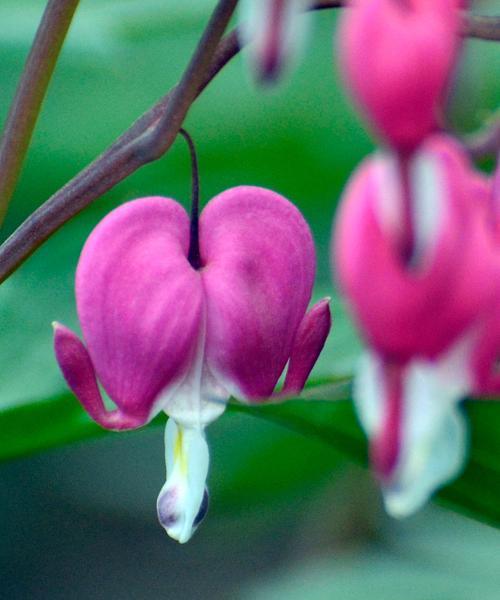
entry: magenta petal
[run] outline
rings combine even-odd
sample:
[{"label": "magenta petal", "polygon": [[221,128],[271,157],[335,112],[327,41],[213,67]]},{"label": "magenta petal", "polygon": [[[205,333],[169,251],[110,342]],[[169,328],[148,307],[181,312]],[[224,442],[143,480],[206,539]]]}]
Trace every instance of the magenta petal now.
[{"label": "magenta petal", "polygon": [[500,394],[500,370],[499,366],[500,354],[500,311],[498,305],[496,310],[485,322],[481,329],[478,341],[473,351],[472,358],[472,364],[474,376],[474,393],[481,395],[496,395]]},{"label": "magenta petal", "polygon": [[489,306],[495,286],[495,275],[491,236],[486,227],[486,209],[481,200],[488,182],[479,180],[454,144],[444,136],[436,136],[425,143],[412,160],[412,166],[418,161],[426,166],[428,180],[418,190],[418,177],[414,197],[415,213],[423,220],[426,213],[435,219],[422,228],[422,248],[417,266],[405,264],[398,249],[398,229],[400,221],[397,211],[402,204],[397,173],[388,157],[372,158],[361,166],[346,189],[337,218],[334,250],[338,277],[360,327],[369,343],[381,354],[403,361],[416,354],[432,358],[438,355],[470,326],[484,308]]},{"label": "magenta petal", "polygon": [[212,200],[203,211],[200,221],[200,249],[204,266],[202,275],[207,305],[207,323],[206,356],[210,368],[232,393],[253,400],[269,397],[291,353],[295,335],[309,302],[315,275],[315,252],[311,233],[303,217],[293,204],[274,192],[256,187],[238,187],[224,192]]},{"label": "magenta petal", "polygon": [[90,416],[100,425],[107,429],[117,430],[132,429],[143,425],[148,419],[148,413],[131,417],[124,414],[119,410],[107,411],[103,403],[96,379],[93,364],[85,347],[76,335],[62,324],[54,323],[54,345],[57,361],[69,386]]},{"label": "magenta petal", "polygon": [[301,392],[311,371],[314,366],[325,343],[331,327],[331,317],[328,297],[318,302],[306,313],[299,326],[291,353],[286,377],[282,393],[286,395],[297,394]]},{"label": "magenta petal", "polygon": [[197,344],[200,328],[203,303],[203,293],[199,274],[190,265],[187,259],[189,236],[189,219],[183,208],[173,200],[152,196],[127,203],[110,213],[93,231],[84,247],[78,266],[76,280],[77,308],[85,342],[99,381],[120,410],[131,417],[152,417],[161,407],[155,403],[166,389],[179,383],[187,372]]},{"label": "magenta petal", "polygon": [[459,10],[460,3],[455,0],[406,0],[402,2],[391,0],[353,0],[342,16],[339,32],[339,53],[343,75],[353,96],[378,134],[391,144],[401,149],[410,150],[416,147],[425,136],[437,128],[447,85],[456,60],[460,42],[461,14]]}]

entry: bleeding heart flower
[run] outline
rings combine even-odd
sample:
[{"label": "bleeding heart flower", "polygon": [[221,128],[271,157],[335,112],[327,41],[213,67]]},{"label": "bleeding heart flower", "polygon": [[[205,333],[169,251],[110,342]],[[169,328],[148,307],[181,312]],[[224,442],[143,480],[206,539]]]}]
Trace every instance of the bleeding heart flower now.
[{"label": "bleeding heart flower", "polygon": [[240,5],[241,23],[239,29],[242,42],[249,45],[249,56],[258,80],[262,82],[273,82],[280,76],[285,68],[299,52],[303,45],[309,19],[308,15],[304,14],[308,7],[312,4],[311,0],[241,0]]},{"label": "bleeding heart flower", "polygon": [[440,122],[445,94],[460,46],[460,38],[462,0],[353,0],[344,12],[339,31],[339,55],[344,78],[354,98],[378,135],[391,145],[402,151],[411,151],[430,133],[436,130]]},{"label": "bleeding heart flower", "polygon": [[411,158],[403,161],[389,154],[380,154],[366,161],[348,184],[339,212],[333,250],[339,280],[355,319],[370,349],[369,354],[362,360],[355,384],[355,399],[361,421],[370,438],[372,462],[382,484],[388,512],[397,516],[409,514],[424,503],[435,488],[458,473],[465,455],[465,427],[457,406],[459,401],[474,389],[473,359],[480,330],[485,319],[498,304],[499,272],[486,199],[491,191],[491,183],[473,171],[465,154],[453,140],[444,136],[436,136],[427,140]]},{"label": "bleeding heart flower", "polygon": [[474,172],[465,154],[454,140],[439,134],[428,139],[417,153],[403,167],[391,153],[379,153],[365,161],[353,176],[347,187],[339,210],[333,248],[338,278],[349,301],[358,325],[370,346],[389,358],[404,362],[417,355],[433,359],[449,347],[477,318],[491,303],[496,288],[493,244],[488,225],[488,208],[481,198],[490,184]]},{"label": "bleeding heart flower", "polygon": [[[262,188],[238,187],[222,193],[207,204],[199,220],[199,269],[189,263],[190,221],[182,206],[169,198],[151,197],[132,201],[111,212],[97,227],[87,241],[81,255],[76,276],[77,309],[85,343],[61,324],[55,327],[55,353],[67,382],[91,417],[105,428],[119,430],[140,427],[164,410],[170,417],[165,431],[167,479],[158,499],[158,516],[167,533],[182,543],[188,540],[206,511],[208,499],[205,488],[209,459],[204,427],[222,414],[230,395],[254,403],[269,398],[289,358],[290,362],[283,394],[300,391],[325,341],[330,325],[328,301],[322,301],[306,314],[315,275],[315,253],[310,231],[299,211],[283,197]],[[98,381],[117,407],[109,412],[103,403]]]}]

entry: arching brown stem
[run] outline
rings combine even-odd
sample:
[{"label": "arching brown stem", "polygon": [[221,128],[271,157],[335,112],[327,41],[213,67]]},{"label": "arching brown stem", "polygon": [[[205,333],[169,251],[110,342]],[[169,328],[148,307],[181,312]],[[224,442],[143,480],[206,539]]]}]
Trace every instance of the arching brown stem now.
[{"label": "arching brown stem", "polygon": [[[220,0],[180,83],[139,119],[102,154],[31,214],[26,220],[0,247],[0,283],[15,270],[41,245],[66,222],[121,181],[144,165],[160,157],[168,150],[175,139],[193,101],[223,68],[241,49],[236,30],[222,38],[223,33],[235,8],[237,0]],[[500,40],[500,19],[470,16],[466,16],[466,29],[475,37]],[[342,7],[346,2],[336,0],[322,0],[311,6],[311,10],[318,10]],[[492,36],[498,30],[498,38]]]}]

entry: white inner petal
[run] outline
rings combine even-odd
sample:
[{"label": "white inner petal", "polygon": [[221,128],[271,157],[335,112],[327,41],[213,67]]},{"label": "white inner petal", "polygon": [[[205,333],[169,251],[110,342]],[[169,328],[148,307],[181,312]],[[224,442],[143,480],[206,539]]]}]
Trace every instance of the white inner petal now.
[{"label": "white inner petal", "polygon": [[469,393],[470,387],[467,353],[463,351],[468,345],[465,338],[436,363],[414,361],[405,369],[403,392],[403,412],[401,456],[391,482],[383,489],[387,511],[393,516],[404,517],[419,509],[429,498],[437,488],[454,478],[459,472],[464,462],[467,444],[466,425],[458,404]]},{"label": "white inner petal", "polygon": [[353,398],[358,417],[363,428],[369,437],[376,435],[382,426],[384,399],[384,388],[381,370],[381,360],[374,354],[365,352],[360,359],[354,381],[353,394]]},{"label": "white inner petal", "polygon": [[202,323],[195,353],[193,357],[189,371],[181,382],[176,386],[168,389],[160,395],[155,405],[160,407],[171,417],[184,426],[201,429],[222,415],[226,407],[230,394],[226,388],[213,374],[208,367],[205,360],[205,334],[206,328],[205,321]]},{"label": "white inner petal", "polygon": [[400,518],[406,517],[418,510],[427,502],[434,491],[458,475],[464,463],[467,445],[467,433],[465,420],[457,404],[448,406],[437,418],[440,427],[434,428],[433,435],[425,436],[404,458],[398,474],[393,483],[384,490],[384,499],[387,512],[395,517]]},{"label": "white inner petal", "polygon": [[157,506],[159,520],[169,535],[181,543],[188,541],[194,532],[201,519],[200,512],[206,511],[206,481],[209,464],[209,450],[205,437],[204,428],[224,412],[230,394],[217,380],[206,365],[205,356],[205,323],[202,324],[196,350],[189,371],[181,382],[162,393],[156,403],[156,407],[161,407],[169,416],[165,433],[166,463],[167,479],[158,497]]},{"label": "white inner petal", "polygon": [[443,174],[442,165],[434,154],[421,152],[416,154],[414,158],[410,163],[410,188],[412,196],[411,208],[414,231],[414,249],[410,264],[415,267],[432,259],[437,245],[445,207],[448,206],[448,200],[444,197],[447,192],[447,188],[443,180]]},{"label": "white inner petal", "polygon": [[375,156],[372,176],[374,179],[373,188],[377,194],[375,200],[376,214],[381,228],[385,234],[391,238],[397,238],[401,235],[403,227],[403,213],[402,196],[403,192],[402,187],[398,164],[394,156],[391,154],[380,152]]},{"label": "white inner petal", "polygon": [[169,536],[181,543],[187,542],[191,537],[199,522],[199,514],[204,500],[205,486],[209,464],[209,452],[203,429],[184,427],[176,423],[173,418],[169,418],[165,432],[165,440],[167,479],[158,497],[157,508],[159,519]]}]

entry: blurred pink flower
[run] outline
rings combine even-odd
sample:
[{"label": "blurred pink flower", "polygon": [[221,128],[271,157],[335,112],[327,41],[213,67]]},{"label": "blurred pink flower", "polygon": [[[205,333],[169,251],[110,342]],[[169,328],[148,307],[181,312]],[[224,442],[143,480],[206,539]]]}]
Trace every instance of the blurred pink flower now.
[{"label": "blurred pink flower", "polygon": [[[400,516],[410,513],[420,506],[438,486],[455,475],[463,464],[466,440],[464,423],[457,406],[459,401],[476,389],[474,364],[479,333],[489,315],[498,315],[499,282],[498,255],[490,221],[491,182],[474,171],[466,155],[454,140],[441,135],[428,138],[408,161],[383,152],[365,161],[348,184],[339,211],[333,249],[337,276],[358,326],[370,350],[362,360],[355,387],[355,400],[361,421],[371,440],[372,462],[382,482],[387,507],[390,513]],[[500,349],[497,337],[484,352]]]},{"label": "blurred pink flower", "polygon": [[[119,430],[142,426],[163,410],[170,416],[166,430],[167,480],[158,498],[158,517],[170,536],[181,542],[188,541],[207,508],[205,485],[209,459],[204,427],[222,414],[230,395],[253,403],[269,399],[286,364],[290,363],[282,394],[300,392],[324,344],[330,325],[328,301],[322,301],[306,314],[315,276],[315,251],[309,228],[298,210],[282,196],[261,188],[239,187],[226,191],[210,201],[200,216],[199,231],[201,266],[197,270],[189,263],[190,221],[184,209],[172,199],[152,197],[132,201],[111,212],[94,230],[82,251],[76,275],[77,309],[85,343],[63,325],[55,325],[55,353],[66,381],[92,418],[105,428]],[[117,407],[109,412],[103,404],[98,381]]]},{"label": "blurred pink flower", "polygon": [[441,116],[445,95],[460,46],[461,8],[465,3],[457,0],[352,0],[344,12],[339,31],[339,55],[344,78],[352,95],[377,135],[381,136],[386,142],[404,152],[411,151],[430,133],[436,130],[441,122]]},{"label": "blurred pink flower", "polygon": [[300,52],[303,45],[306,34],[309,17],[305,12],[313,0],[240,0],[240,13],[241,17],[239,29],[242,42],[249,45],[249,56],[252,68],[256,75],[257,80],[264,82],[273,82],[280,77],[283,72]]}]

